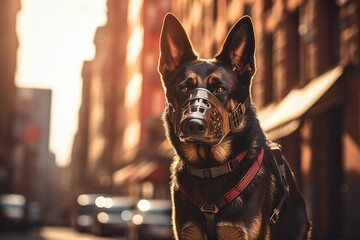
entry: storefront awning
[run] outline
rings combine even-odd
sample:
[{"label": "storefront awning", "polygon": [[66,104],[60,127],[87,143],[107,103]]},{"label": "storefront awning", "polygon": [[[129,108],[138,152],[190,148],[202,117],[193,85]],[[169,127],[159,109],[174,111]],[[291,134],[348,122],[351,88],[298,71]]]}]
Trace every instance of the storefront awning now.
[{"label": "storefront awning", "polygon": [[122,168],[116,171],[113,175],[113,183],[116,185],[121,185],[126,182],[129,178],[139,170],[139,168],[142,168],[144,163],[140,162],[141,163],[130,163]]},{"label": "storefront awning", "polygon": [[154,182],[167,182],[169,181],[168,177],[169,167],[170,162],[158,162],[143,158],[139,161],[130,163],[117,171],[113,175],[113,181],[114,185],[119,186],[127,184],[131,184],[137,182],[149,181]]},{"label": "storefront awning", "polygon": [[113,184],[119,186],[129,184],[136,182],[146,181],[159,182],[168,182],[169,165],[174,155],[173,149],[168,141],[164,140],[154,151],[152,149],[148,150],[142,150],[142,151],[138,148],[136,148],[126,154],[126,158],[121,159],[126,163],[126,165],[114,172],[112,176]]},{"label": "storefront awning", "polygon": [[132,175],[130,176],[129,181],[131,183],[135,182],[139,182],[148,177],[153,173],[159,168],[159,164],[154,162],[144,162],[142,166]]},{"label": "storefront awning", "polygon": [[299,127],[300,123],[300,119],[333,85],[340,77],[343,72],[344,68],[340,65],[334,68],[311,80],[307,85],[300,89],[293,89],[281,102],[272,104],[265,108],[259,111],[258,115],[262,128],[266,132],[270,139],[278,139],[291,133]]}]

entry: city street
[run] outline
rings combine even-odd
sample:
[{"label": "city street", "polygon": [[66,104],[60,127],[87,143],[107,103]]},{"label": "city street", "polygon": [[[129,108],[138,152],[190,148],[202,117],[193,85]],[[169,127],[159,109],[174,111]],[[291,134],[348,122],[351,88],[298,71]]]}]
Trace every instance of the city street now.
[{"label": "city street", "polygon": [[123,238],[102,237],[98,237],[90,234],[78,232],[71,228],[61,227],[44,227],[37,230],[30,230],[27,232],[18,232],[4,233],[0,233],[0,240],[65,240],[63,239],[70,240],[122,240]]}]

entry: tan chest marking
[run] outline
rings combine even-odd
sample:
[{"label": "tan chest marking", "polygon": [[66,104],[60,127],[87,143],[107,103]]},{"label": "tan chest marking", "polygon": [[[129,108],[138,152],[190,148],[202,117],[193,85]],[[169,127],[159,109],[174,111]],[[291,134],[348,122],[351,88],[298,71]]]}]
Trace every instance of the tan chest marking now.
[{"label": "tan chest marking", "polygon": [[[259,230],[261,226],[261,216],[259,216],[255,219],[254,219],[250,227],[247,228],[243,225],[235,225],[231,223],[227,223],[223,222],[217,224],[217,234],[218,240],[254,240],[258,238]],[[181,235],[180,239],[189,240],[200,240],[205,239],[201,229],[197,224],[193,223],[188,223],[183,227],[181,231]],[[268,239],[268,236],[265,238]]]}]

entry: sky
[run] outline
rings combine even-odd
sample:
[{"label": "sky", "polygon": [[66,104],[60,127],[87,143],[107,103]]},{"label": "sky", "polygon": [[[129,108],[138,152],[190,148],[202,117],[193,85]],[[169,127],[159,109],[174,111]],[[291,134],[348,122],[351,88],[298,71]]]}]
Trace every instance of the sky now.
[{"label": "sky", "polygon": [[71,150],[74,136],[77,130],[78,122],[78,113],[81,102],[82,81],[81,74],[84,60],[93,60],[95,53],[95,47],[93,43],[96,28],[106,24],[106,0],[21,0],[21,9],[17,17],[17,32],[19,40],[18,60],[15,80],[17,87],[26,87],[52,90],[52,98],[50,132],[50,150],[56,154],[56,162],[58,166],[65,166],[70,163]]}]

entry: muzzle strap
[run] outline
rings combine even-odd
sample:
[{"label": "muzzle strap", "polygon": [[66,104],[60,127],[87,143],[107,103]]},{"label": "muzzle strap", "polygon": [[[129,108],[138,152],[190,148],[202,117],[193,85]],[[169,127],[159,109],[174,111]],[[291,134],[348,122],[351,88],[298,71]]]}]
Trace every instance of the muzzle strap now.
[{"label": "muzzle strap", "polygon": [[251,103],[250,99],[250,95],[248,95],[244,102],[239,104],[238,105],[234,111],[230,113],[230,119],[229,117],[231,132],[234,133],[238,132],[240,129],[241,124],[243,116],[245,115],[246,110],[250,107]]},{"label": "muzzle strap", "polygon": [[168,109],[168,115],[172,123],[175,124],[175,120],[176,110],[172,104],[167,101],[166,102]]}]

